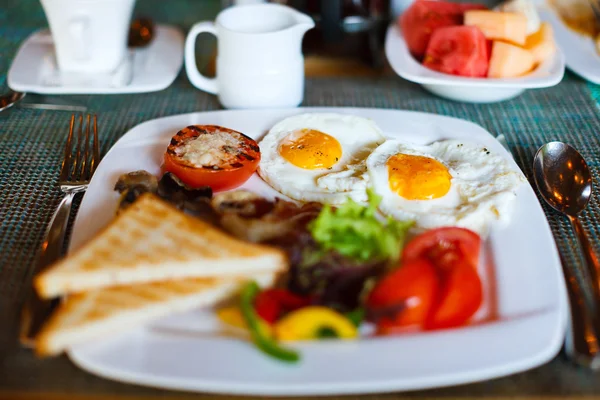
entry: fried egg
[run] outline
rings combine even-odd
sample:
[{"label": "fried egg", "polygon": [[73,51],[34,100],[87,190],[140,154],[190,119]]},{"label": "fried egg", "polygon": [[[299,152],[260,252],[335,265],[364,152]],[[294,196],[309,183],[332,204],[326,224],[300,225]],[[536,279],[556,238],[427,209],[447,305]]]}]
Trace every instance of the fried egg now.
[{"label": "fried egg", "polygon": [[371,120],[355,116],[329,113],[310,113],[293,116],[283,120],[276,124],[259,143],[261,157],[258,172],[262,179],[276,190],[293,199],[301,201],[313,201],[334,204],[343,203],[349,197],[359,202],[367,202],[366,189],[368,185],[369,177],[366,171],[366,158],[377,146],[386,141],[379,127]]},{"label": "fried egg", "polygon": [[458,226],[470,229],[482,235],[486,235],[493,220],[508,221],[513,207],[517,189],[525,180],[523,174],[509,165],[505,159],[493,153],[481,145],[458,140],[447,140],[435,142],[429,145],[414,145],[395,140],[388,140],[374,151],[366,160],[368,172],[373,188],[382,198],[380,209],[382,213],[398,219],[415,221],[415,227],[420,230],[444,226]]}]

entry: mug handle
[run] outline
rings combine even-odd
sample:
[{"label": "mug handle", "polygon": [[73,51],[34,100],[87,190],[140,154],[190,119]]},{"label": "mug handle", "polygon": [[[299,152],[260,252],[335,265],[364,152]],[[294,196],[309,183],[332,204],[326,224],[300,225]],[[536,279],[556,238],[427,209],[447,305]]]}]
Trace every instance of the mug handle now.
[{"label": "mug handle", "polygon": [[185,67],[188,78],[193,85],[198,88],[212,94],[218,94],[217,78],[209,78],[202,75],[197,68],[195,57],[195,44],[197,36],[201,33],[206,32],[211,33],[218,37],[214,22],[206,21],[193,25],[187,36],[185,44]]}]

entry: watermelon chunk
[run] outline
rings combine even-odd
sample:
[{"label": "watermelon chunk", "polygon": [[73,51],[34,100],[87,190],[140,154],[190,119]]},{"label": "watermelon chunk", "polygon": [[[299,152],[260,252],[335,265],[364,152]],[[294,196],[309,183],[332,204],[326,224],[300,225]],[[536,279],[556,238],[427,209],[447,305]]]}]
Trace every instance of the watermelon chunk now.
[{"label": "watermelon chunk", "polygon": [[432,33],[438,28],[448,26],[454,26],[463,24],[464,12],[471,10],[489,10],[485,5],[476,3],[457,3],[440,0],[417,0],[398,18],[398,24],[404,36],[410,51],[416,59],[422,59],[425,53]]},{"label": "watermelon chunk", "polygon": [[441,27],[458,25],[462,24],[462,16],[463,12],[458,4],[444,1],[426,0],[417,0],[398,18],[399,25],[410,51],[415,58],[421,59],[425,54],[432,32]]},{"label": "watermelon chunk", "polygon": [[436,29],[433,33],[427,49],[423,64],[427,67],[434,70],[445,73],[469,77],[486,77],[489,64],[488,49],[489,45],[485,37],[479,28],[467,26],[451,26]]}]

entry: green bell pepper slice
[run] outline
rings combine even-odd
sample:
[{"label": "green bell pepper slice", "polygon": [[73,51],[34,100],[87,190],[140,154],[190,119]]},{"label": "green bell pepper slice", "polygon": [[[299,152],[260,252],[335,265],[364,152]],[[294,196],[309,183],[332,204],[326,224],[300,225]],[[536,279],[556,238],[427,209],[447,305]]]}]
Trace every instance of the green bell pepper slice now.
[{"label": "green bell pepper slice", "polygon": [[259,285],[255,282],[251,280],[243,289],[241,293],[241,312],[250,332],[252,340],[259,349],[266,354],[279,360],[291,363],[299,362],[300,358],[299,353],[293,350],[285,348],[281,346],[261,328],[259,317],[254,308],[254,301],[260,290]]}]

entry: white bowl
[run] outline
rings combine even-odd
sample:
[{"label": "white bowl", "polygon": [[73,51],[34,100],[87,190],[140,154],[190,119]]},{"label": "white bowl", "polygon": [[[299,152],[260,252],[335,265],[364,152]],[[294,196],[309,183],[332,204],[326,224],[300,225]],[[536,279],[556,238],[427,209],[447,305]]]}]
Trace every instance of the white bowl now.
[{"label": "white bowl", "polygon": [[562,79],[565,69],[565,60],[562,51],[558,49],[553,57],[539,65],[536,69],[524,76],[515,78],[477,78],[465,77],[442,73],[430,69],[424,66],[411,55],[401,32],[393,23],[388,29],[386,38],[385,49],[386,56],[393,70],[404,79],[420,84],[427,90],[439,96],[456,101],[476,103],[488,103],[502,101],[516,97],[527,89],[550,87],[559,83]]}]

